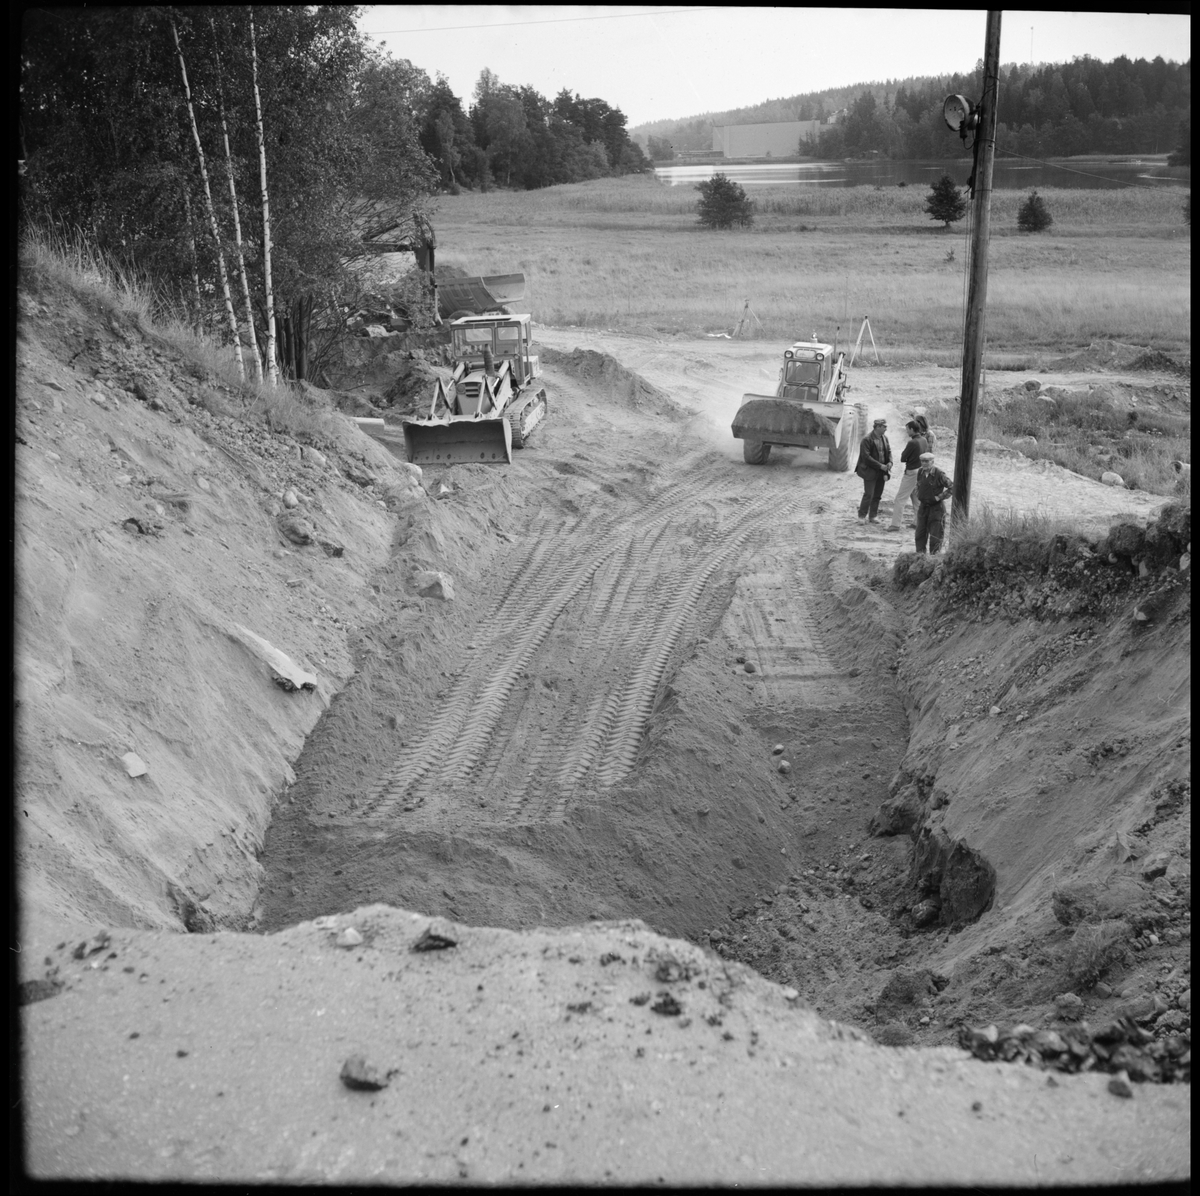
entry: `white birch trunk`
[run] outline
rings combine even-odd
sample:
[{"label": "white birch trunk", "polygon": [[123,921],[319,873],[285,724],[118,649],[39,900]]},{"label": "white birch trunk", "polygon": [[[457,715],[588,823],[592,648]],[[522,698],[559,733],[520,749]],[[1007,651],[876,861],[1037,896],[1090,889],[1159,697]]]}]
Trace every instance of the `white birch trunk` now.
[{"label": "white birch trunk", "polygon": [[245,369],[242,355],[240,336],[231,296],[216,216],[211,194],[205,160],[191,97],[184,57],[173,17],[171,27],[180,64],[185,95],[195,143],[198,155],[200,171],[216,250],[219,272],[231,332],[235,348],[240,378],[245,379]]},{"label": "white birch trunk", "polygon": [[212,33],[217,70],[219,105],[228,181],[234,222],[238,265],[247,319],[249,345],[255,363],[257,380],[261,383],[263,379],[262,359],[259,355],[248,279],[245,262],[238,204],[224,103],[220,62],[215,23],[210,16],[210,29]]},{"label": "white birch trunk", "polygon": [[198,256],[195,238],[194,223],[187,189],[185,184],[181,189],[188,229],[191,252],[191,274],[193,283],[195,303],[193,324],[196,335],[200,336],[203,332],[203,303],[198,270]]},{"label": "white birch trunk", "polygon": [[271,267],[271,244],[265,139],[260,94],[258,85],[255,29],[251,9],[249,19],[252,53],[252,69],[257,121],[257,129],[260,158],[261,193],[263,217],[263,249],[265,294],[268,325],[267,366],[271,383],[278,384],[278,371],[276,361],[276,332]]}]

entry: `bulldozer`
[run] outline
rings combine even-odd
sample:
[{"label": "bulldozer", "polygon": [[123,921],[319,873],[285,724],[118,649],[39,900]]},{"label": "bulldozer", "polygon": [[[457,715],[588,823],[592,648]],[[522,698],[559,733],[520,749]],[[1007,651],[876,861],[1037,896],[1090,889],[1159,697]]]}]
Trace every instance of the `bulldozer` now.
[{"label": "bulldozer", "polygon": [[810,340],[795,342],[785,350],[775,395],[745,394],[731,426],[734,437],[743,441],[744,462],[757,466],[768,462],[772,445],[828,449],[828,469],[841,472],[851,469],[859,438],[870,429],[866,406],[848,403],[849,380],[845,354],[818,340],[815,332]]},{"label": "bulldozer", "polygon": [[510,312],[506,303],[519,301],[524,295],[525,275],[519,274],[455,278],[442,281],[438,287],[439,304],[449,313],[450,355],[453,372],[449,382],[437,381],[427,412],[403,417],[397,425],[378,418],[358,418],[355,423],[395,454],[417,464],[512,463],[512,449],[524,447],[529,436],[548,414],[547,390],[536,383],[541,374],[539,357],[532,352],[532,317]]},{"label": "bulldozer", "polygon": [[532,329],[530,315],[494,312],[481,315],[464,315],[450,321],[453,373],[449,383],[437,381],[428,413],[401,420],[407,459],[416,464],[447,464],[471,462],[511,462],[513,448],[524,448],[529,436],[548,414],[547,390],[536,383],[541,373],[538,356],[531,351]]}]

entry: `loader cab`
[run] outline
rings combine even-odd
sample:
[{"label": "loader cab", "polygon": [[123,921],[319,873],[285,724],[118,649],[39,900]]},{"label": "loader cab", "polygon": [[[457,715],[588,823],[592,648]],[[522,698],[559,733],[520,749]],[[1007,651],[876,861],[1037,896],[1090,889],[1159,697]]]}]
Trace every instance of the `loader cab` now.
[{"label": "loader cab", "polygon": [[829,386],[833,361],[833,350],[831,346],[815,341],[795,343],[785,351],[778,392],[778,397],[807,402],[818,402]]},{"label": "loader cab", "polygon": [[493,360],[498,365],[503,360],[510,360],[513,378],[519,386],[540,375],[538,357],[532,354],[532,323],[529,315],[497,315],[467,316],[453,321],[451,350],[454,363],[463,363],[468,370],[481,369],[484,364],[484,349],[489,350]]}]

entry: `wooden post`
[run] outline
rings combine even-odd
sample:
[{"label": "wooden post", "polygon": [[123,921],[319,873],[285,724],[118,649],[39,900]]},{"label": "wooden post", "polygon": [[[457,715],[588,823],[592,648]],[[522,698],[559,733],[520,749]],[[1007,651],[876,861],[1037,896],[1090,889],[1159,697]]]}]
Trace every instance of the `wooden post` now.
[{"label": "wooden post", "polygon": [[963,523],[969,518],[969,511],[975,420],[978,401],[985,334],[985,313],[988,265],[987,258],[990,229],[990,212],[997,117],[1001,12],[988,10],[986,23],[981,122],[977,135],[981,141],[975,180],[975,206],[961,386],[960,411],[953,480],[952,523]]}]

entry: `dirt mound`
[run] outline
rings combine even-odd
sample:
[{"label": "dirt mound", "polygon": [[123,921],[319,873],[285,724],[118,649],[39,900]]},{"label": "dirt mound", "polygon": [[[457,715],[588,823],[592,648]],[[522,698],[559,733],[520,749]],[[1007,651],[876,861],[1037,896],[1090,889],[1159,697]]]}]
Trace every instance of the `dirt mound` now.
[{"label": "dirt mound", "polygon": [[1112,340],[1093,341],[1086,349],[1050,360],[1046,365],[1047,370],[1059,372],[1081,371],[1090,372],[1125,371],[1170,373],[1190,378],[1190,358],[1177,359],[1161,351]]},{"label": "dirt mound", "polygon": [[663,391],[635,372],[628,369],[609,354],[587,349],[577,348],[568,353],[545,346],[539,346],[542,362],[554,365],[572,376],[596,386],[606,388],[611,401],[629,406],[640,411],[651,411],[680,420],[690,418],[692,414]]},{"label": "dirt mound", "polygon": [[443,365],[448,361],[449,329],[441,328],[422,333],[409,332],[379,337],[346,337],[331,355],[322,379],[330,384],[330,388],[359,392],[382,398],[414,361],[420,361],[432,368]]},{"label": "dirt mound", "polygon": [[410,352],[406,354],[391,354],[388,359],[389,366],[395,369],[393,380],[382,395],[382,406],[390,408],[400,415],[422,413],[427,414],[437,382],[449,380],[450,372],[438,363],[438,358],[425,352]]},{"label": "dirt mound", "polygon": [[1131,369],[1134,361],[1148,352],[1144,347],[1131,345],[1111,339],[1092,341],[1088,348],[1047,361],[1046,370],[1061,372],[1077,371],[1096,372]]},{"label": "dirt mound", "polygon": [[1139,356],[1129,363],[1128,368],[1135,371],[1158,372],[1171,373],[1190,378],[1190,360],[1177,361],[1161,351],[1151,350]]}]

